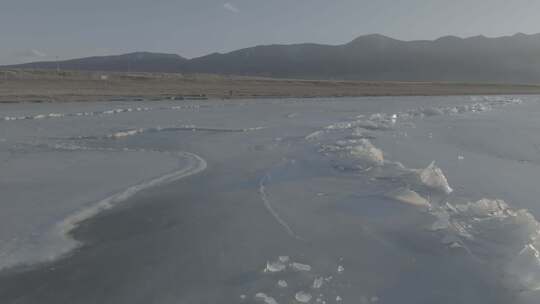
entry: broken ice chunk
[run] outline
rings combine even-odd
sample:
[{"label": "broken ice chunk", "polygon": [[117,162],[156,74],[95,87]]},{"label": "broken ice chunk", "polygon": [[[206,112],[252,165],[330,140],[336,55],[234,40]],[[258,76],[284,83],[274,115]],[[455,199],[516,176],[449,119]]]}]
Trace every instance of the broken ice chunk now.
[{"label": "broken ice chunk", "polygon": [[469,216],[478,217],[502,216],[507,212],[504,212],[508,209],[508,205],[504,201],[500,200],[481,199],[477,202],[459,205],[459,209]]},{"label": "broken ice chunk", "polygon": [[318,277],[317,279],[316,277],[312,285],[313,289],[320,289],[322,286],[324,282],[324,278],[322,277]]},{"label": "broken ice chunk", "polygon": [[384,164],[384,159],[383,152],[379,149],[374,146],[369,140],[365,139],[360,139],[358,145],[351,148],[350,153],[353,156],[363,161],[375,164],[380,165]]},{"label": "broken ice chunk", "polygon": [[303,303],[307,303],[311,301],[312,297],[313,296],[309,293],[302,291],[300,291],[295,294],[295,298],[298,302]]},{"label": "broken ice chunk", "polygon": [[435,162],[432,162],[426,169],[417,170],[418,176],[420,181],[423,185],[433,189],[441,191],[449,195],[453,190],[449,185],[446,177],[441,169],[435,166]]},{"label": "broken ice chunk", "polygon": [[282,262],[280,261],[277,261],[273,262],[267,262],[266,269],[265,267],[264,272],[267,272],[272,273],[284,271],[286,269],[286,265]]},{"label": "broken ice chunk", "polygon": [[263,293],[257,293],[255,296],[255,300],[264,302],[266,304],[278,304],[278,303],[274,298]]},{"label": "broken ice chunk", "polygon": [[399,188],[386,194],[385,196],[394,200],[414,206],[419,207],[424,207],[428,208],[431,206],[428,200],[427,200],[414,191],[407,188]]},{"label": "broken ice chunk", "polygon": [[311,266],[306,264],[303,264],[295,262],[291,264],[292,269],[296,271],[307,271],[305,272],[311,271]]},{"label": "broken ice chunk", "polygon": [[532,244],[527,244],[516,257],[514,257],[506,267],[506,272],[514,278],[518,284],[530,290],[540,290],[540,251]]},{"label": "broken ice chunk", "polygon": [[278,260],[283,263],[285,263],[289,261],[290,260],[289,256],[279,256]]}]

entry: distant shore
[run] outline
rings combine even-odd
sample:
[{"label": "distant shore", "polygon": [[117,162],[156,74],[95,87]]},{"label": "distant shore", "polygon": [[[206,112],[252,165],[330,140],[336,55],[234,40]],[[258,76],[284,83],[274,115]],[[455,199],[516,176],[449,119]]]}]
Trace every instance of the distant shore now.
[{"label": "distant shore", "polygon": [[258,77],[230,76],[199,74],[190,75],[159,73],[126,73],[37,70],[0,70],[0,103],[37,102],[102,101],[127,100],[197,99],[282,98],[343,97],[368,96],[432,96],[455,95],[514,95],[540,94],[540,85],[500,84],[429,82],[399,82],[320,80],[278,79]]}]

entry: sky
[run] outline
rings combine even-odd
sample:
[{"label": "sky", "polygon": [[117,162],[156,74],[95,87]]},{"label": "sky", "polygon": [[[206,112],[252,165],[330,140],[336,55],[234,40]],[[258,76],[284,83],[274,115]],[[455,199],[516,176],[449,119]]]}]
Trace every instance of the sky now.
[{"label": "sky", "polygon": [[191,58],[215,52],[226,52],[246,47],[264,44],[281,44],[310,42],[326,44],[343,44],[361,35],[377,33],[404,40],[426,40],[448,35],[464,37],[483,35],[491,37],[515,34],[519,32],[529,34],[540,33],[540,0],[261,0],[0,0],[0,65],[34,61],[64,59],[98,55],[118,54],[137,51],[146,51],[172,53]]}]

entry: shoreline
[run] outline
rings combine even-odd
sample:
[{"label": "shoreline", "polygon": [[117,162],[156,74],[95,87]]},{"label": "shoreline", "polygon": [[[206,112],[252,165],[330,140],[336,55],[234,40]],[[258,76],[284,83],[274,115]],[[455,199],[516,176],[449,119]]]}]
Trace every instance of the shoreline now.
[{"label": "shoreline", "polygon": [[501,84],[453,82],[419,82],[328,80],[282,79],[256,77],[195,74],[190,75],[157,73],[137,73],[65,71],[60,72],[39,70],[0,70],[0,104],[28,102],[32,103],[59,102],[113,101],[194,100],[258,99],[277,98],[317,98],[403,96],[455,96],[478,95],[533,95],[540,94],[540,85],[524,84]]}]

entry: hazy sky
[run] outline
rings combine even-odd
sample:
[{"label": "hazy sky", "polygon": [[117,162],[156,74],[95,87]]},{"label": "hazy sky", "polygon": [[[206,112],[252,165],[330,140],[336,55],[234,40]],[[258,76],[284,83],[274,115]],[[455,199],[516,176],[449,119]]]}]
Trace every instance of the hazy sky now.
[{"label": "hazy sky", "polygon": [[379,33],[403,40],[431,39],[446,35],[471,36],[482,34],[488,36],[510,35],[519,32],[531,34],[540,32],[540,0],[287,0],[49,0],[0,0],[0,64],[54,59],[57,55],[61,59],[85,56],[113,54],[135,51],[152,51],[176,53],[189,58],[207,54],[215,51],[222,52],[260,44],[308,42],[331,44],[345,43],[362,34]]}]

